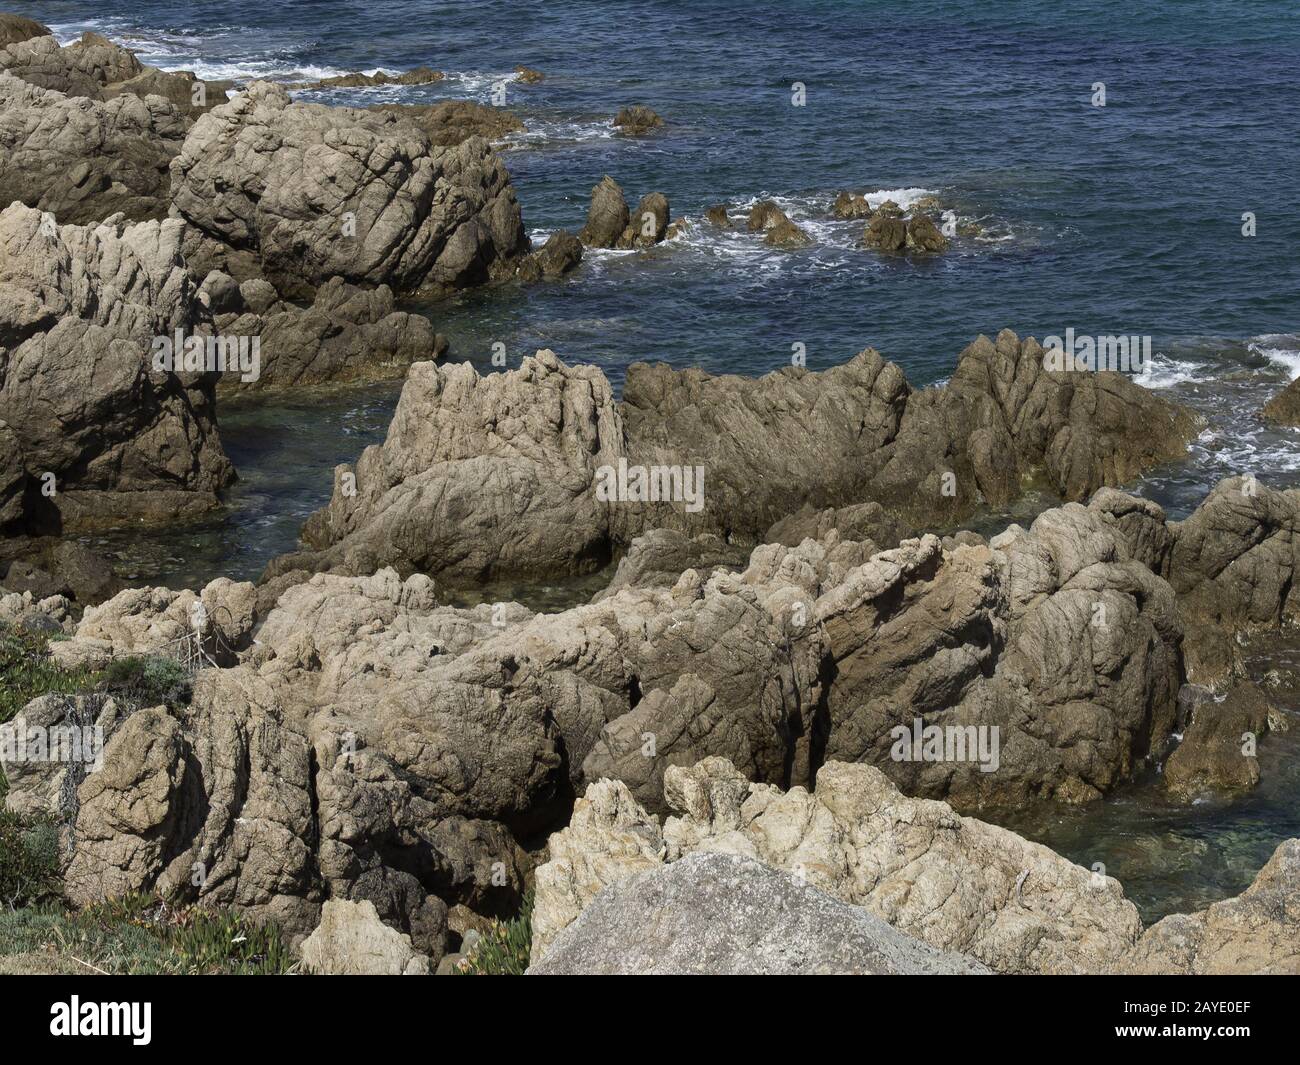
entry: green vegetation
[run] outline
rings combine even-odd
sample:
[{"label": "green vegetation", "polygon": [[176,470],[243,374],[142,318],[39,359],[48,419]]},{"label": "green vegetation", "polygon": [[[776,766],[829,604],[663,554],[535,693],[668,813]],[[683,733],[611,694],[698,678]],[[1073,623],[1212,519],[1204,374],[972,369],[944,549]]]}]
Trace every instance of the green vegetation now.
[{"label": "green vegetation", "polygon": [[173,659],[160,656],[134,656],[113,660],[101,675],[97,686],[99,690],[142,707],[164,705],[172,709],[188,704],[192,694],[192,682],[183,667]]},{"label": "green vegetation", "polygon": [[273,975],[287,972],[290,964],[287,947],[277,927],[255,925],[229,912],[196,907],[172,907],[161,900],[143,895],[132,895],[71,913],[52,903],[0,913],[0,964],[6,955],[32,956],[57,959],[62,968],[80,968],[117,975]]},{"label": "green vegetation", "polygon": [[62,669],[50,658],[48,652],[48,634],[28,633],[0,624],[0,723],[9,721],[31,700],[47,693],[76,694],[93,686],[97,677],[92,671],[81,669]]},{"label": "green vegetation", "polygon": [[0,806],[0,905],[11,908],[36,904],[56,896],[59,888],[58,840],[56,826],[45,820],[26,821]]},{"label": "green vegetation", "polygon": [[484,932],[477,947],[461,972],[468,975],[523,975],[528,966],[531,947],[531,921],[533,905],[533,894],[531,890],[525,896],[519,914],[507,921],[494,920],[490,928]]}]

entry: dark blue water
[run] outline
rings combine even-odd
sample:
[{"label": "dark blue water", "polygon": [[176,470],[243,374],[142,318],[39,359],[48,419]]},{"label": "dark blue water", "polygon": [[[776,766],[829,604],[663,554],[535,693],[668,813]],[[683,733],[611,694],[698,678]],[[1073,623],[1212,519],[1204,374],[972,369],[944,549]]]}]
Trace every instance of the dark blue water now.
[{"label": "dark blue water", "polygon": [[[1224,0],[1157,4],[1022,2],[598,3],[226,2],[219,5],[77,0],[3,6],[50,22],[65,41],[90,28],[137,49],[146,62],[214,77],[305,80],[348,71],[434,66],[449,76],[432,87],[301,94],[327,103],[421,102],[454,95],[485,101],[520,62],[547,74],[537,87],[507,81],[507,103],[529,126],[504,149],[532,234],[583,224],[590,187],[609,172],[632,198],[661,190],[693,225],[684,238],[641,253],[592,253],[566,281],[480,293],[422,308],[450,338],[454,356],[487,365],[492,342],[505,342],[513,363],[539,346],[603,368],[617,385],[628,363],[650,359],[756,376],[787,364],[793,343],[805,344],[811,368],[831,367],[869,344],[902,365],[915,385],[947,378],[959,350],[978,332],[1151,334],[1159,356],[1141,381],[1199,409],[1208,424],[1184,461],[1130,485],[1182,517],[1219,477],[1250,471],[1268,485],[1300,484],[1300,433],[1264,427],[1258,407],[1300,370],[1300,135],[1300,7],[1285,3]],[[255,576],[269,557],[292,547],[303,517],[328,498],[331,467],[383,436],[396,386],[298,395],[223,410],[222,434],[243,478],[224,513],[201,525],[157,537],[133,532],[106,541],[133,579],[192,586],[216,575]],[[1239,892],[1282,837],[1296,833],[1298,728],[1263,745],[1264,785],[1248,800],[1171,808],[1152,779],[1081,811],[1029,811],[1017,827],[1087,864],[1098,861],[1127,884],[1148,918]],[[862,225],[830,220],[828,204],[844,188],[909,200],[928,193],[980,231],[929,262],[882,258],[858,247]],[[710,230],[698,218],[714,202],[738,207],[774,196],[817,241],[801,252],[771,251],[751,235]],[[652,105],[670,126],[640,141],[615,137],[608,119],[631,102]],[[1267,658],[1294,675],[1293,649]],[[792,83],[806,85],[806,107],[791,106]],[[1257,235],[1242,236],[1242,213],[1255,214]],[[1106,107],[1092,106],[1094,83],[1105,83]]]}]

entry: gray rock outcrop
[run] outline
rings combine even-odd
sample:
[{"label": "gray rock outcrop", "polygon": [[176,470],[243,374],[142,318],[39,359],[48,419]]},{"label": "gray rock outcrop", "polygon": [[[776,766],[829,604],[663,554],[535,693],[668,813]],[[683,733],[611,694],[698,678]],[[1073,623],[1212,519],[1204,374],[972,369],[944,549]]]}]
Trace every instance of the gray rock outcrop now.
[{"label": "gray rock outcrop", "polygon": [[528,249],[519,208],[506,170],[484,139],[473,137],[451,148],[435,148],[419,127],[392,114],[293,102],[283,87],[257,81],[236,98],[204,115],[194,126],[172,165],[172,212],[195,231],[186,248],[191,267],[202,274],[219,267],[242,281],[260,272],[285,296],[303,296],[334,275],[356,284],[387,284],[398,292],[422,288],[452,290],[514,273],[514,260]]},{"label": "gray rock outcrop", "polygon": [[689,855],[663,868],[646,871],[614,883],[594,899],[575,922],[563,931],[538,963],[528,970],[529,975],[810,975],[833,974],[876,975],[978,975],[989,970],[961,955],[940,951],[894,929],[864,909],[845,904],[790,875],[743,856],[701,853]]}]

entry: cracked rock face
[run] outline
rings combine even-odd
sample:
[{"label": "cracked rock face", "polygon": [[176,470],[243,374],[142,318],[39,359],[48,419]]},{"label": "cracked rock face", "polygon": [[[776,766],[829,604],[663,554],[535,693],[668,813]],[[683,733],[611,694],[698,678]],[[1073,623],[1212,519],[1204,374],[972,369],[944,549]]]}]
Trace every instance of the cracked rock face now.
[{"label": "cracked rock face", "polygon": [[42,88],[0,72],[0,202],[18,201],[52,214],[61,224],[93,224],[119,212],[134,220],[162,218],[167,214],[170,183],[170,159],[180,150],[189,122],[173,104],[156,96],[121,95],[102,102]]},{"label": "cracked rock face", "polygon": [[601,893],[529,971],[529,975],[674,975],[697,974],[764,975],[870,974],[877,975],[987,974],[986,968],[960,955],[940,951],[902,933],[861,908],[845,904],[791,876],[743,856],[702,853],[620,880]]},{"label": "cracked rock face", "polygon": [[[876,534],[890,541],[910,524],[953,524],[983,502],[1008,503],[1032,477],[1049,479],[1065,499],[1080,500],[1155,463],[1179,456],[1194,425],[1189,414],[1118,375],[1043,371],[1038,344],[1004,331],[995,342],[982,338],[967,349],[948,388],[913,392],[897,367],[869,349],[843,365],[818,374],[792,368],[754,380],[638,363],[629,369],[622,403],[616,403],[605,376],[592,367],[567,367],[551,352],[540,352],[516,371],[481,378],[470,368],[413,371],[387,442],[363,455],[355,470],[357,494],[345,497],[338,482],[329,507],[309,519],[304,538],[316,554],[287,556],[271,565],[270,576],[295,568],[365,573],[380,565],[419,569],[445,580],[543,577],[594,569],[645,532],[661,529],[748,545],[840,525],[847,536]],[[554,412],[556,392],[583,397],[573,416],[523,417],[523,406]],[[456,450],[442,428],[409,429],[415,411],[482,446]],[[540,484],[536,456],[551,453],[558,476]],[[646,486],[643,499],[634,492],[638,475]],[[513,437],[525,425],[528,439]]]},{"label": "cracked rock face", "polygon": [[577,804],[571,826],[552,838],[549,861],[538,868],[533,921],[533,963],[543,962],[563,932],[608,886],[696,853],[736,854],[797,875],[812,887],[870,913],[938,949],[963,953],[1001,973],[1072,973],[1100,971],[1125,956],[1142,931],[1136,911],[1115,880],[1090,873],[1050,851],[1001,828],[955,814],[947,804],[905,797],[875,768],[831,762],[821,767],[815,792],[752,784],[723,759],[710,757],[692,768],[672,767],[666,777],[666,796],[676,815],[660,823],[642,809],[620,783],[601,781]]},{"label": "cracked rock face", "polygon": [[487,281],[528,249],[517,202],[506,170],[484,139],[473,137],[453,147],[435,148],[421,129],[397,115],[292,102],[283,87],[257,81],[231,101],[215,108],[196,122],[172,166],[172,213],[194,228],[199,240],[190,246],[191,265],[203,272],[222,264],[220,248],[244,254],[285,296],[307,295],[329,277],[405,291],[427,286],[455,289]]},{"label": "cracked rock face", "polygon": [[[154,371],[150,354],[154,337],[193,327],[197,317],[193,283],[180,254],[181,225],[173,221],[126,224],[119,216],[97,226],[56,226],[39,212],[16,203],[0,213],[0,419],[6,424],[11,474],[8,509],[30,522],[42,520],[42,509],[56,511],[64,532],[131,518],[160,521],[211,507],[235,475],[217,437],[213,404],[214,374]],[[54,477],[58,493],[44,496],[37,489],[46,473]]]}]

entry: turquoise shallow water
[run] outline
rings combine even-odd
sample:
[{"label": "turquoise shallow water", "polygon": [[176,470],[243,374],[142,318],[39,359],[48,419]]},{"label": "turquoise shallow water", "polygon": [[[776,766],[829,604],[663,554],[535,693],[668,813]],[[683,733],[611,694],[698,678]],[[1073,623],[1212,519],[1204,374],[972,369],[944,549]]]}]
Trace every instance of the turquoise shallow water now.
[{"label": "turquoise shallow water", "polygon": [[[654,189],[669,195],[674,215],[695,219],[713,202],[741,206],[771,195],[817,238],[812,249],[771,251],[748,235],[694,227],[686,238],[644,253],[592,253],[568,279],[419,306],[451,340],[453,356],[487,368],[492,343],[504,342],[513,362],[541,346],[603,368],[617,386],[630,362],[648,360],[756,375],[784,365],[794,342],[806,344],[810,368],[830,367],[870,344],[900,364],[918,386],[946,378],[960,349],[978,332],[1150,334],[1157,358],[1142,380],[1201,411],[1208,423],[1186,459],[1130,485],[1182,517],[1219,478],[1248,471],[1272,486],[1300,484],[1300,433],[1264,427],[1258,408],[1300,370],[1298,159],[1300,8],[1242,0],[1141,6],[1020,0],[948,2],[549,3],[298,0],[272,5],[239,0],[215,6],[150,0],[63,0],[6,7],[47,21],[64,40],[91,28],[138,49],[145,61],[206,76],[300,80],[353,70],[402,70],[425,63],[449,73],[437,86],[315,94],[326,102],[371,103],[467,96],[483,101],[519,62],[546,72],[541,86],[507,85],[507,101],[530,127],[505,150],[531,233],[581,226],[591,186],[608,172],[635,198]],[[328,498],[332,467],[382,438],[398,391],[392,384],[221,408],[222,437],[243,478],[222,513],[188,529],[118,534],[98,540],[131,580],[193,586],[217,575],[256,577],[268,559],[293,547],[303,518]],[[1300,728],[1263,744],[1264,785],[1245,800],[1174,809],[1162,801],[1156,776],[1081,811],[1030,811],[1016,827],[1122,879],[1149,918],[1239,891],[1280,839],[1300,832]],[[934,261],[886,260],[857,248],[860,226],[830,221],[825,210],[841,188],[914,196],[928,191],[983,231]],[[650,104],[670,122],[664,133],[638,141],[614,137],[607,121],[623,104]],[[586,590],[514,590],[551,606]],[[1040,500],[988,521],[1027,520]],[[791,106],[793,82],[807,86],[807,107]],[[1256,215],[1257,236],[1241,236],[1242,212]],[[1090,105],[1096,81],[1107,85],[1107,107]],[[1271,650],[1289,677],[1294,658]]]}]

